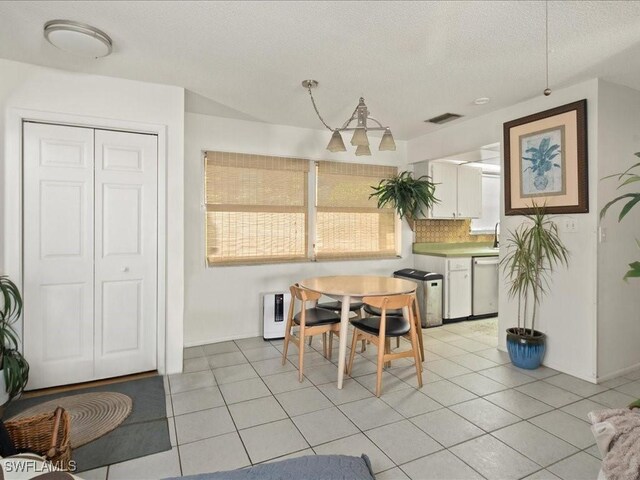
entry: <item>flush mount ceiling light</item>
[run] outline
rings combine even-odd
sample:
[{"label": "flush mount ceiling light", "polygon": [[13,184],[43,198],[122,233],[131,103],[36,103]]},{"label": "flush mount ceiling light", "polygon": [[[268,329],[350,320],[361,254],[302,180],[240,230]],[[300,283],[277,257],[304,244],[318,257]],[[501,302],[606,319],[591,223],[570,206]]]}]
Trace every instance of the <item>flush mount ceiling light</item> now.
[{"label": "flush mount ceiling light", "polygon": [[110,54],[112,50],[112,40],[107,34],[96,28],[86,24],[68,20],[52,20],[44,24],[44,35],[48,42],[54,46],[64,51],[86,57],[94,58],[98,58],[106,56]]},{"label": "flush mount ceiling light", "polygon": [[480,97],[476,99],[472,102],[476,105],[484,105],[489,103],[490,102],[490,98],[488,97]]},{"label": "flush mount ceiling light", "polygon": [[[379,147],[379,151],[396,151],[396,145],[389,127],[385,127],[377,120],[369,115],[369,111],[362,97],[359,100],[359,102],[350,118],[340,128],[332,128],[325,122],[319,112],[312,94],[312,88],[318,87],[318,82],[314,80],[304,80],[301,85],[308,90],[313,106],[318,117],[325,127],[333,132],[326,150],[333,152],[347,151],[340,132],[347,131],[353,131],[353,135],[350,144],[356,147],[355,156],[371,155],[367,133],[369,131],[384,131]],[[368,126],[367,121],[374,122],[378,126]],[[354,127],[350,126],[353,121],[357,121]]]}]

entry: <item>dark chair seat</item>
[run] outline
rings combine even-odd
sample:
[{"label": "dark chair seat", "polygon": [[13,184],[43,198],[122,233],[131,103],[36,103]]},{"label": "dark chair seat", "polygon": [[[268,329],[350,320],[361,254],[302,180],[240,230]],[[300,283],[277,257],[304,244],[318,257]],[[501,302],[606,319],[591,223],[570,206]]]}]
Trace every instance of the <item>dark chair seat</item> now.
[{"label": "dark chair seat", "polygon": [[[364,307],[364,311],[368,314],[374,316],[381,316],[381,309],[365,304]],[[387,309],[386,312],[387,317],[393,316],[396,317],[402,317],[403,315],[402,309]]]},{"label": "dark chair seat", "polygon": [[[342,302],[338,301],[330,302],[319,304],[318,303],[317,307],[339,313],[342,307]],[[356,302],[350,304],[349,309],[352,312],[358,312],[363,306],[363,302]]]},{"label": "dark chair seat", "polygon": [[[390,337],[400,337],[406,335],[410,329],[410,325],[403,317],[391,316],[386,316],[386,327],[385,336]],[[355,319],[351,321],[353,326],[368,333],[378,336],[379,334],[381,317],[367,317],[362,319]]]},{"label": "dark chair seat", "polygon": [[[305,325],[308,327],[319,325],[323,325],[336,323],[340,323],[341,319],[339,315],[329,310],[318,308],[310,308],[306,309],[305,320]],[[298,325],[300,325],[301,311],[294,316],[294,322]]]}]

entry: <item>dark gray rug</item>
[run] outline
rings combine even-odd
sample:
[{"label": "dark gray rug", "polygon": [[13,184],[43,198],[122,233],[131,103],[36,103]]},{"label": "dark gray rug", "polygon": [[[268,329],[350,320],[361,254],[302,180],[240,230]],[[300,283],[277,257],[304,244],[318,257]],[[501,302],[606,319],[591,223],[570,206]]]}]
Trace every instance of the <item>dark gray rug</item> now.
[{"label": "dark gray rug", "polygon": [[[183,477],[184,480],[346,480],[375,480],[372,470],[370,461],[366,454],[362,454],[361,457],[338,455],[309,455],[291,459],[256,465],[250,467],[229,471],[216,472]],[[181,480],[177,477],[164,480]]]},{"label": "dark gray rug", "polygon": [[118,392],[129,396],[133,402],[132,412],[122,424],[114,430],[99,438],[74,450],[71,457],[76,463],[78,472],[92,469],[171,449],[166,411],[164,385],[161,375],[141,379],[37,397],[19,400],[11,403],[5,410],[4,420],[26,409],[43,402],[70,395],[93,392]]}]

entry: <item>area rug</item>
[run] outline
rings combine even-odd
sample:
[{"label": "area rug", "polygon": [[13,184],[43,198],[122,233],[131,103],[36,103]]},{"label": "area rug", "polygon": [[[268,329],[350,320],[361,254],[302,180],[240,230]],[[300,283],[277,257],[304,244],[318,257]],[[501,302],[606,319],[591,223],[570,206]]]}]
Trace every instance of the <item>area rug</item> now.
[{"label": "area rug", "polygon": [[12,402],[5,411],[4,418],[11,418],[30,408],[53,401],[89,393],[98,393],[108,397],[110,393],[118,393],[130,398],[132,403],[131,413],[114,429],[96,439],[72,450],[72,458],[76,463],[78,472],[84,471],[164,451],[171,449],[166,411],[164,385],[161,375],[141,379],[52,394],[44,396],[24,399]]},{"label": "area rug", "polygon": [[128,417],[132,410],[132,399],[125,394],[113,392],[100,392],[71,395],[48,401],[26,409],[9,420],[16,420],[40,414],[54,411],[58,406],[66,410],[70,417],[70,431],[69,440],[73,450],[96,439],[115,429]]},{"label": "area rug", "polygon": [[498,325],[497,318],[489,318],[491,319],[480,320],[476,320],[465,322],[465,327],[471,330],[484,335],[493,336],[497,336],[498,332]]}]

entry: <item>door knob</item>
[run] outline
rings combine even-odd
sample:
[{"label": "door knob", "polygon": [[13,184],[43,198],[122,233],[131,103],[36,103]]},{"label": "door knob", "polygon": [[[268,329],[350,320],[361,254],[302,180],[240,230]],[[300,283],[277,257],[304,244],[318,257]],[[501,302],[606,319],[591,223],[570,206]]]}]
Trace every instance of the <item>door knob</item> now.
[{"label": "door knob", "polygon": [[129,267],[127,266],[125,266],[121,268],[122,272],[126,272],[125,273],[129,271]]}]

